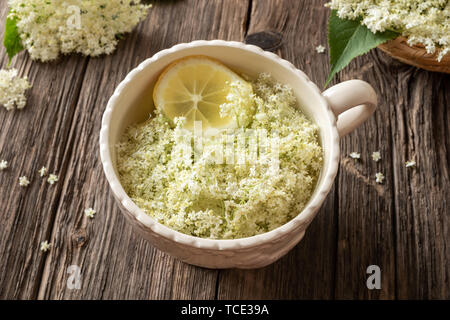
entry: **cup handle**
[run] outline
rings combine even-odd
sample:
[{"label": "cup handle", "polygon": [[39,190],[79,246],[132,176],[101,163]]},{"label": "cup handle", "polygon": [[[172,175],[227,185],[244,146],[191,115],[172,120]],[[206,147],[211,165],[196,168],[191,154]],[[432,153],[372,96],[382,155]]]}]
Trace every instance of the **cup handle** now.
[{"label": "cup handle", "polygon": [[358,127],[370,117],[375,110],[377,105],[377,97],[375,92],[371,85],[364,81],[360,80],[349,80],[336,85],[323,92],[323,96],[325,97],[337,119],[337,128],[341,138]]}]

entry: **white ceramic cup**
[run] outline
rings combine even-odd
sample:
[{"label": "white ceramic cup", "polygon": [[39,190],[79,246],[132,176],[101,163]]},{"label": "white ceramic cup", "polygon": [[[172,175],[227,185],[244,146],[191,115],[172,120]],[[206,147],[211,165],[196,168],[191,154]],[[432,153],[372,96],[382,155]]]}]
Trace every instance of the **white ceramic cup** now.
[{"label": "white ceramic cup", "polygon": [[[272,53],[264,51],[257,47],[237,42],[214,40],[212,41],[197,41],[178,45],[158,53],[143,62],[128,74],[124,81],[119,85],[110,99],[103,116],[100,138],[100,151],[104,171],[113,193],[125,217],[137,231],[157,248],[187,263],[210,268],[258,268],[272,263],[284,255],[302,239],[308,226],[315,216],[331,188],[338,168],[339,156],[339,138],[353,130],[366,120],[376,110],[377,98],[372,87],[364,81],[352,80],[341,83],[323,92],[301,71],[287,61]],[[293,219],[284,225],[269,232],[251,237],[231,240],[213,240],[186,235],[173,230],[155,221],[134,204],[122,187],[117,174],[115,146],[126,128],[130,125],[147,119],[153,108],[151,96],[154,84],[163,69],[173,61],[189,55],[205,55],[217,59],[236,71],[255,77],[262,72],[270,73],[278,82],[290,85],[304,112],[319,125],[324,155],[323,167],[316,189],[306,207]]]}]

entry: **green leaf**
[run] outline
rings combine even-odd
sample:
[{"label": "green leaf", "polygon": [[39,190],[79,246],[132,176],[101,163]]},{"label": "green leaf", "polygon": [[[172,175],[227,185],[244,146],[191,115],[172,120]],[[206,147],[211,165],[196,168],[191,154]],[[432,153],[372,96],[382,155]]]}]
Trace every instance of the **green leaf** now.
[{"label": "green leaf", "polygon": [[13,57],[17,54],[24,49],[21,40],[17,25],[18,19],[17,17],[10,17],[8,16],[6,20],[4,36],[3,43],[6,49],[7,53],[9,57],[9,65]]},{"label": "green leaf", "polygon": [[356,57],[364,54],[381,44],[386,42],[399,36],[400,34],[392,31],[378,32],[374,34],[365,26],[361,24],[361,20],[348,20],[340,19],[337,15],[336,10],[332,10],[329,21],[328,29],[328,33],[330,52],[330,58],[331,70],[327,81],[325,87],[328,85],[337,72],[341,71],[345,67]]}]

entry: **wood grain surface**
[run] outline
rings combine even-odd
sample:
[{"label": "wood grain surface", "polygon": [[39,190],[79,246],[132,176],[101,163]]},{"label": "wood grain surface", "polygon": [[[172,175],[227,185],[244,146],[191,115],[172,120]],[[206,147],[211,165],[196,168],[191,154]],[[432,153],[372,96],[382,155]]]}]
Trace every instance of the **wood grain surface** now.
[{"label": "wood grain surface", "polygon": [[[91,59],[73,54],[51,63],[33,62],[25,52],[14,58],[13,65],[33,83],[26,109],[9,112],[0,107],[0,158],[9,161],[11,167],[0,173],[0,299],[450,299],[449,171],[450,155],[450,75],[425,71],[400,63],[377,49],[356,59],[335,78],[334,83],[355,78],[367,81],[375,88],[379,97],[379,107],[371,119],[341,141],[341,164],[334,186],[318,215],[309,228],[304,239],[291,252],[274,264],[258,270],[209,270],[184,264],[157,250],[134,233],[121,215],[110,191],[99,160],[98,136],[103,112],[115,88],[126,75],[143,60],[162,50],[178,43],[201,39],[220,39],[251,42],[271,50],[303,70],[319,87],[323,87],[329,70],[328,55],[315,52],[316,45],[326,45],[328,9],[324,8],[324,0],[180,0],[154,2],[147,19],[122,41],[114,55]],[[366,268],[370,265],[379,265],[382,272],[382,290],[368,290]],[[72,265],[81,267],[81,289],[69,289],[67,268]],[[53,187],[38,176],[37,170],[44,165],[60,176],[59,180]],[[27,175],[32,182],[28,188],[19,188],[18,177]],[[99,212],[93,220],[86,218],[82,211],[90,206]],[[53,247],[46,254],[38,250],[42,240],[49,240]],[[1,30],[7,13],[6,0],[0,4]],[[375,172],[381,172],[387,177],[383,184],[375,183]],[[347,156],[352,151],[361,152],[361,161],[356,162]],[[3,47],[0,51],[0,62],[4,68],[8,62]],[[417,168],[405,168],[404,162],[411,159],[417,162]],[[370,155],[379,150],[383,159],[373,162]]]}]

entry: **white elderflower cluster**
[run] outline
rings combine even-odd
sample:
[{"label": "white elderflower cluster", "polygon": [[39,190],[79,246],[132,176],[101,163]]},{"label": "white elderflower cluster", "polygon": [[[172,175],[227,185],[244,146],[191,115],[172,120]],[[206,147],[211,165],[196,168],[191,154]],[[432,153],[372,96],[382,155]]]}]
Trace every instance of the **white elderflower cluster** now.
[{"label": "white elderflower cluster", "polygon": [[[268,137],[277,136],[276,143],[258,144],[263,138],[253,136],[241,140],[239,135],[232,135],[227,131],[216,136],[202,135],[202,152],[198,151],[193,132],[182,128],[183,119],[176,119],[174,129],[161,113],[143,123],[129,127],[116,147],[117,153],[117,167],[122,185],[134,202],[150,216],[159,222],[177,231],[199,237],[217,239],[229,239],[246,237],[270,231],[286,223],[301,212],[312,195],[322,168],[323,158],[318,126],[309,120],[298,108],[298,103],[290,87],[274,82],[270,76],[264,74],[252,82],[253,94],[237,101],[230,96],[224,109],[233,111],[245,127],[237,130],[248,130],[252,132],[266,132]],[[213,161],[222,147],[231,141],[234,152],[225,163]],[[254,153],[259,155],[249,161],[239,161],[242,155],[249,155]],[[274,166],[270,155],[274,153],[276,148],[278,167]],[[192,143],[194,152],[187,157],[182,152],[191,148]],[[254,110],[248,120],[247,110]],[[245,116],[239,113],[239,107],[244,110]]]},{"label": "white elderflower cluster", "polygon": [[0,70],[0,105],[3,105],[7,110],[11,110],[15,108],[21,109],[25,107],[26,101],[25,91],[32,87],[28,81],[27,77],[22,78],[18,77],[18,71],[15,69],[10,69],[8,70]]},{"label": "white elderflower cluster", "polygon": [[252,87],[246,83],[240,82],[233,82],[229,84],[231,88],[230,93],[226,96],[227,103],[220,105],[220,113],[221,117],[231,116],[235,118],[236,123],[238,127],[243,127],[247,126],[250,122],[254,114],[254,110],[253,95]]},{"label": "white elderflower cluster", "polygon": [[446,0],[331,0],[327,5],[332,9],[336,10],[339,17],[343,19],[362,19],[362,24],[366,25],[373,33],[389,30],[399,32],[404,36],[408,38],[408,43],[412,45],[420,43],[424,45],[428,53],[433,53],[439,48],[438,61],[450,51],[450,1]]},{"label": "white elderflower cluster", "polygon": [[9,17],[18,19],[17,25],[23,45],[33,59],[38,59],[42,61],[56,60],[60,53],[66,54],[74,52],[90,56],[113,53],[120,38],[125,33],[131,32],[138,22],[146,17],[148,5],[141,4],[140,0],[64,0],[8,0],[10,11]]}]

